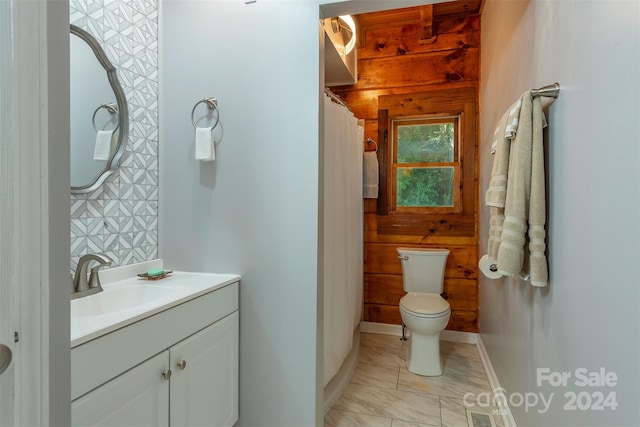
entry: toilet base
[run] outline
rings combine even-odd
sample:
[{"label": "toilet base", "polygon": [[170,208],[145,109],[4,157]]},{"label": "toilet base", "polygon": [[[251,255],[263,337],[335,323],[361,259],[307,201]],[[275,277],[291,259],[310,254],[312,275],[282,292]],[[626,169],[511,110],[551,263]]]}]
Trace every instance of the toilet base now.
[{"label": "toilet base", "polygon": [[411,330],[411,336],[409,340],[409,349],[407,357],[407,368],[410,372],[424,376],[441,376],[443,373],[443,367],[440,356],[440,334],[427,335],[423,335]]}]

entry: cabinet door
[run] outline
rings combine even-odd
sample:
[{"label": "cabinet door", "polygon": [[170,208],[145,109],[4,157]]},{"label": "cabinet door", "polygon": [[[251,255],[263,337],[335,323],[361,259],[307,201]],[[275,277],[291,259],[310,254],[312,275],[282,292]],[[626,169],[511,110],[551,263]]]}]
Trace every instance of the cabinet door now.
[{"label": "cabinet door", "polygon": [[167,369],[169,358],[169,352],[165,351],[128,371],[72,402],[72,426],[120,426],[124,427],[137,426],[168,426],[169,382],[163,378],[162,373]]},{"label": "cabinet door", "polygon": [[208,426],[212,427],[231,426],[238,420],[238,393],[239,333],[238,312],[237,311],[170,348],[171,368],[174,374],[171,379],[171,392],[170,425],[175,427],[180,426]]}]

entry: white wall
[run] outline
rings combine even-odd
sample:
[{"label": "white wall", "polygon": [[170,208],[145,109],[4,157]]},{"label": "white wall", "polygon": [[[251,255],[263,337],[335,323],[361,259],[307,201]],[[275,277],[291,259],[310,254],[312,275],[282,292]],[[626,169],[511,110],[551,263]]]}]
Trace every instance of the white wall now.
[{"label": "white wall", "polygon": [[[517,279],[500,281],[480,280],[480,328],[483,339],[502,386],[510,393],[555,393],[549,412],[542,414],[511,405],[519,426],[640,426],[639,400],[639,342],[640,308],[638,269],[640,257],[640,119],[640,4],[635,1],[510,1],[486,0],[482,17],[482,95],[481,196],[486,191],[492,160],[489,149],[496,123],[502,113],[523,91],[558,81],[562,86],[560,97],[549,109],[550,126],[546,142],[548,161],[548,255],[551,281],[548,289],[534,289]],[[616,373],[619,380],[613,388],[579,388],[574,385],[575,377],[570,378],[567,387],[536,387],[536,368],[573,372],[580,367],[595,371],[602,367]],[[564,411],[563,407],[569,400],[563,393],[570,392],[615,392],[619,406],[615,411]],[[481,206],[481,252],[485,254],[488,232],[488,210]]]},{"label": "white wall", "polygon": [[[241,1],[164,1],[162,9],[161,115],[160,240],[161,254],[169,268],[199,271],[241,273],[241,289],[240,408],[241,424],[247,426],[311,426],[316,421],[316,328],[318,217],[318,137],[319,97],[318,6],[312,2],[280,2],[260,1],[248,6]],[[221,120],[215,137],[223,139],[216,148],[216,161],[211,164],[194,161],[193,131],[190,116],[193,105],[203,97],[217,96]]]},{"label": "white wall", "polygon": [[[329,1],[262,0],[246,5],[241,1],[188,1],[166,0],[162,3],[161,50],[160,252],[169,268],[241,274],[240,424],[244,426],[301,426],[322,425],[322,370],[317,354],[322,351],[322,318],[317,315],[322,311],[319,250],[319,177],[320,69],[319,4]],[[193,128],[189,117],[193,106],[199,99],[217,96],[222,119],[215,138],[220,140],[214,164],[194,161]],[[326,6],[333,16],[358,9],[407,6],[418,1],[375,1],[368,2],[354,1]]]}]

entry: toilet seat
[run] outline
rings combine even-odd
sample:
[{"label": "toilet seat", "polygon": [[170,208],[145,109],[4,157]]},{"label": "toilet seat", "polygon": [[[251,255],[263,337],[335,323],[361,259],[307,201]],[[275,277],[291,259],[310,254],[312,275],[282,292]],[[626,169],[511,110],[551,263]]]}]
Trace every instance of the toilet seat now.
[{"label": "toilet seat", "polygon": [[437,318],[445,316],[450,313],[450,304],[438,294],[410,292],[400,299],[400,308],[405,310],[410,314],[418,317],[429,318]]}]

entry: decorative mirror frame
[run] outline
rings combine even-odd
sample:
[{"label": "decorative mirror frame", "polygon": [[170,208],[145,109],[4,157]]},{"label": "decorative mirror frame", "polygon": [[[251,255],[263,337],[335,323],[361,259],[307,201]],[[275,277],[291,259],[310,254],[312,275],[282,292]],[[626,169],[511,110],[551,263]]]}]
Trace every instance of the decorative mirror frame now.
[{"label": "decorative mirror frame", "polygon": [[112,174],[117,171],[120,161],[125,149],[126,143],[122,142],[128,140],[128,130],[129,130],[127,101],[122,87],[119,82],[115,66],[112,65],[104,51],[96,39],[88,32],[72,24],[70,26],[70,33],[79,37],[90,46],[99,62],[105,70],[111,87],[115,94],[118,110],[118,117],[119,129],[117,142],[115,147],[115,151],[110,157],[104,169],[98,172],[96,176],[87,185],[81,186],[71,187],[71,193],[87,193],[95,190]]}]

